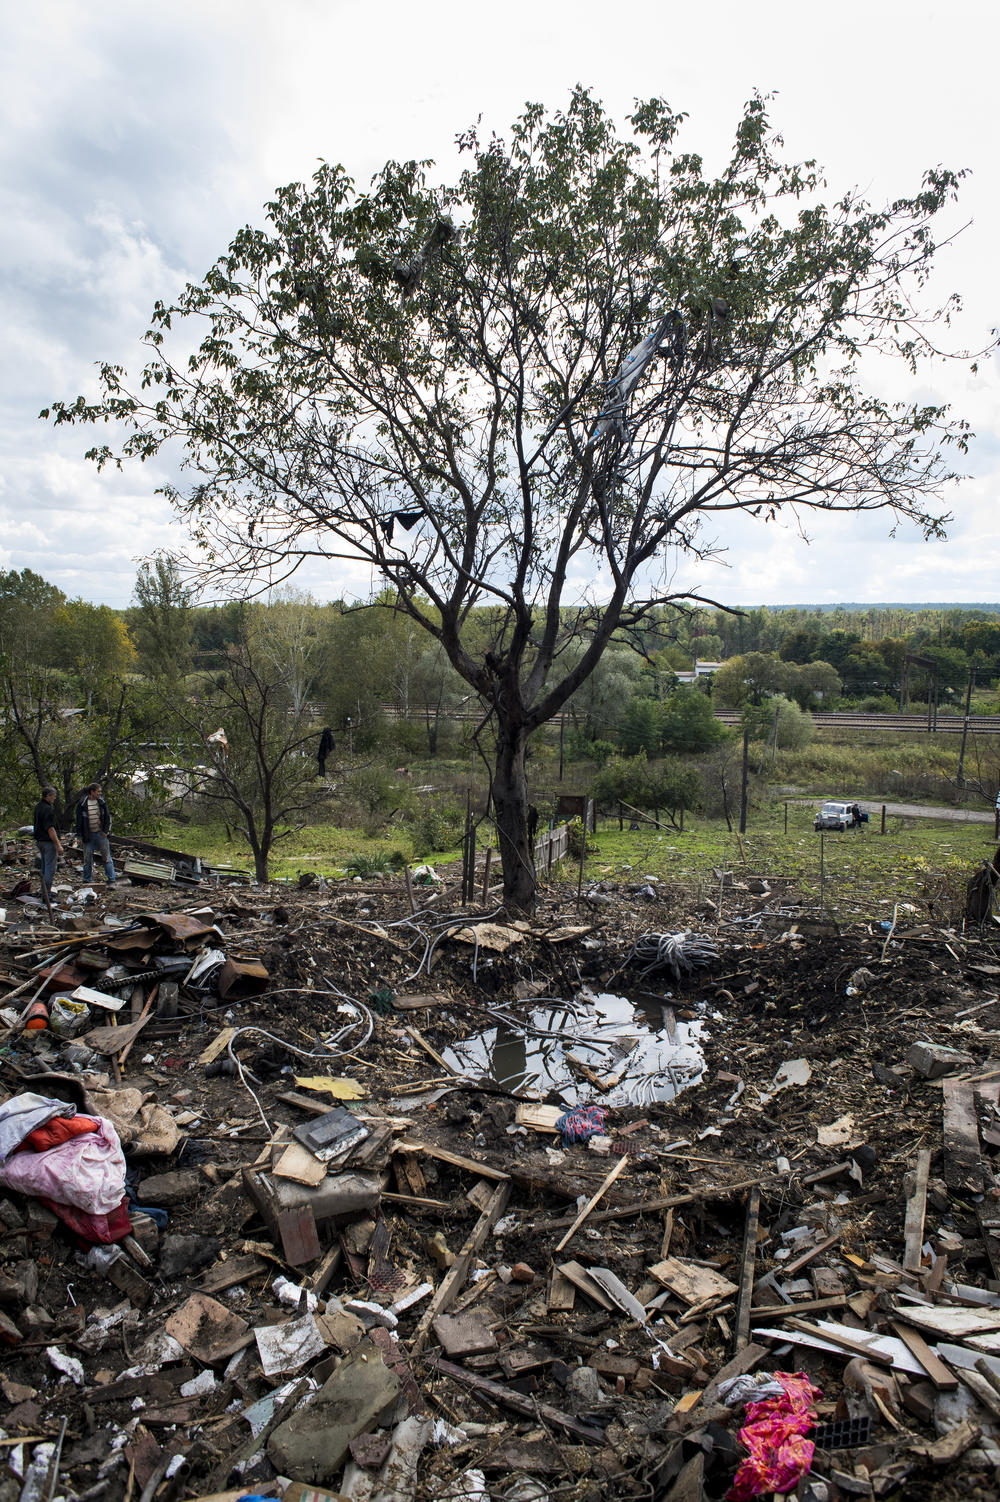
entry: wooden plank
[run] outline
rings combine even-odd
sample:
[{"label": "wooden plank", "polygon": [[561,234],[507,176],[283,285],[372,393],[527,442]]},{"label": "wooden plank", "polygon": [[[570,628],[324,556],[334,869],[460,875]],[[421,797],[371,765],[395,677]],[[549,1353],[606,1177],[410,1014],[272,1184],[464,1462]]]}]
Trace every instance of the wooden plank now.
[{"label": "wooden plank", "polygon": [[604,1445],[604,1429],[589,1426],[551,1406],[516,1392],[496,1382],[439,1358],[433,1364],[434,1370],[454,1379],[534,1421],[540,1420],[544,1423],[563,1430],[582,1441]]},{"label": "wooden plank", "polygon": [[710,1406],[716,1401],[720,1385],[730,1378],[744,1375],[750,1372],[764,1359],[770,1355],[769,1347],[751,1343],[744,1347],[727,1363],[722,1367],[704,1390],[703,1396],[706,1408]]},{"label": "wooden plank", "polygon": [[935,1387],[944,1391],[957,1389],[958,1379],[954,1372],[932,1351],[918,1332],[901,1321],[891,1320],[890,1324],[894,1331],[924,1368]]},{"label": "wooden plank", "polygon": [[[599,1224],[649,1213],[657,1213],[679,1206],[717,1198],[723,1200],[744,1192],[761,1182],[759,1177],[724,1186],[710,1186],[697,1190],[669,1196],[662,1196],[631,1202],[613,1209],[597,1212],[589,1218],[591,1225]],[[532,1223],[529,1229],[538,1232],[546,1230],[559,1229],[572,1223],[574,1217],[566,1216]]]},{"label": "wooden plank", "polygon": [[244,1282],[249,1279],[272,1271],[270,1264],[263,1258],[255,1254],[243,1256],[229,1257],[226,1261],[215,1264],[204,1274],[199,1283],[199,1290],[208,1294],[214,1294]]},{"label": "wooden plank", "polygon": [[749,1195],[745,1223],[741,1265],[736,1313],[735,1348],[737,1352],[750,1343],[750,1317],[753,1292],[761,1193],[759,1186],[754,1186]]},{"label": "wooden plank", "polygon": [[599,1306],[609,1312],[613,1311],[614,1305],[607,1295],[589,1276],[586,1270],[575,1260],[558,1265],[557,1271],[577,1289]]},{"label": "wooden plank", "polygon": [[894,1363],[892,1357],[884,1354],[872,1345],[854,1339],[846,1334],[826,1328],[820,1328],[798,1318],[791,1318],[786,1321],[794,1329],[812,1337],[826,1341],[855,1355],[859,1355],[877,1364],[891,1367]]},{"label": "wooden plank", "polygon": [[520,1102],[516,1108],[515,1123],[540,1132],[558,1134],[557,1120],[565,1113],[562,1107]]},{"label": "wooden plank", "polygon": [[149,1020],[149,1001],[140,1019],[123,1026],[101,1025],[82,1035],[79,1041],[102,1055],[116,1055],[125,1048],[129,1047]]},{"label": "wooden plank", "polygon": [[426,1343],[432,1320],[451,1306],[467,1276],[471,1261],[506,1208],[511,1190],[509,1181],[497,1185],[489,1205],[474,1226],[452,1266],[445,1275],[417,1328],[411,1347],[412,1354],[418,1354]]},{"label": "wooden plank", "polygon": [[560,1269],[554,1267],[551,1272],[547,1303],[548,1312],[559,1311],[568,1311],[573,1309],[575,1303],[576,1291],[574,1284]]},{"label": "wooden plank", "polygon": [[984,1188],[983,1170],[980,1156],[978,1122],[976,1116],[973,1084],[947,1078],[943,1083],[943,1100],[944,1180],[954,1190],[982,1193]]},{"label": "wooden plank", "polygon": [[750,1322],[759,1323],[781,1323],[784,1319],[805,1314],[813,1314],[843,1308],[847,1302],[847,1295],[842,1295],[806,1300],[785,1305],[761,1305],[750,1307]]},{"label": "wooden plank", "polygon": [[509,1182],[510,1175],[489,1165],[428,1143],[407,1140],[398,1144],[397,1151],[418,1152],[450,1165],[498,1182]]},{"label": "wooden plank", "polygon": [[414,1026],[407,1026],[404,1030],[418,1045],[448,1076],[461,1077],[461,1071],[454,1069],[445,1060],[422,1035],[418,1028]]},{"label": "wooden plank", "polygon": [[839,1239],[839,1235],[835,1233],[825,1238],[815,1246],[809,1249],[790,1261],[779,1270],[782,1281],[795,1275],[818,1256],[822,1255],[836,1245]]},{"label": "wooden plank", "polygon": [[198,1065],[204,1066],[214,1062],[227,1048],[230,1040],[235,1032],[235,1027],[227,1026],[220,1031],[204,1050],[197,1060]]},{"label": "wooden plank", "polygon": [[436,1199],[394,1192],[382,1191],[381,1196],[382,1202],[396,1203],[413,1208],[440,1212],[451,1211],[453,1207],[450,1202],[441,1201]]},{"label": "wooden plank", "polygon": [[916,1275],[920,1273],[926,1211],[926,1203],[931,1157],[931,1150],[923,1149],[918,1152],[914,1189],[907,1203],[904,1230],[904,1250],[903,1263],[904,1271]]},{"label": "wooden plank", "polygon": [[595,1193],[581,1211],[569,1229],[557,1244],[555,1249],[557,1253],[562,1251],[585,1221],[607,1191],[627,1166],[629,1161],[628,1156],[624,1155],[609,1172]]},{"label": "wooden plank", "polygon": [[321,1161],[303,1146],[296,1142],[284,1147],[273,1166],[272,1172],[275,1177],[282,1178],[311,1187],[317,1187],[327,1176],[327,1164]]}]

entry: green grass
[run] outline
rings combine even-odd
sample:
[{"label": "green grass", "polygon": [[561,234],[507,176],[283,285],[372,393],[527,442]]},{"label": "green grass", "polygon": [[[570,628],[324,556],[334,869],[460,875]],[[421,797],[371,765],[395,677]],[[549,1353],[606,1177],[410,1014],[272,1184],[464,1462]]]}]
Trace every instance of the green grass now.
[{"label": "green grass", "polygon": [[823,873],[820,869],[820,837],[812,827],[815,805],[789,805],[786,835],[783,803],[772,803],[753,811],[747,836],[728,832],[724,821],[687,820],[685,832],[648,829],[618,832],[617,821],[600,827],[585,866],[585,879],[637,879],[646,875],[694,890],[700,896],[713,896],[719,883],[713,872],[724,867],[739,875],[790,876],[806,899],[823,902],[828,911],[845,919],[890,917],[894,903],[910,903],[921,916],[953,921],[964,897],[964,887],[975,866],[993,851],[992,826],[919,819],[888,819],[886,836],[880,836],[877,814],[863,833],[827,834],[823,840]]},{"label": "green grass", "polygon": [[[398,851],[409,864],[415,859],[411,841],[404,831],[394,830],[384,836],[369,838],[361,830],[337,827],[331,824],[316,824],[291,833],[273,846],[269,872],[271,880],[295,880],[300,873],[311,871],[331,879],[345,878],[345,864],[354,856],[386,860]],[[167,847],[201,857],[214,866],[229,866],[253,872],[253,860],[245,840],[236,832],[228,839],[224,824],[180,824],[166,819],[160,826],[155,840]],[[458,859],[458,851],[435,855],[431,861]]]}]

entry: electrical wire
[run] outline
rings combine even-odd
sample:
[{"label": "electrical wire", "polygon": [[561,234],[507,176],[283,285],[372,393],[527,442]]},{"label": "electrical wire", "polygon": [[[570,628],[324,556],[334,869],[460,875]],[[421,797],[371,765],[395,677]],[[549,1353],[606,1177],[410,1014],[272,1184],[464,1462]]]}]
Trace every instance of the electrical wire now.
[{"label": "electrical wire", "polygon": [[[269,1135],[273,1135],[273,1129],[265,1114],[259,1099],[249,1083],[241,1061],[234,1052],[234,1045],[240,1036],[251,1033],[267,1039],[287,1051],[301,1058],[329,1061],[364,1048],[374,1032],[374,1019],[370,1010],[366,1005],[335,987],[328,991],[299,988],[288,988],[268,993],[269,997],[289,993],[332,996],[347,1002],[361,1014],[356,1021],[346,1024],[334,1037],[332,1043],[325,1044],[322,1052],[305,1050],[254,1024],[248,1024],[235,1030],[228,1041],[226,1052],[234,1067],[240,1083],[253,1100],[259,1116]],[[351,1049],[335,1046],[362,1021],[366,1023],[364,1035]]]}]

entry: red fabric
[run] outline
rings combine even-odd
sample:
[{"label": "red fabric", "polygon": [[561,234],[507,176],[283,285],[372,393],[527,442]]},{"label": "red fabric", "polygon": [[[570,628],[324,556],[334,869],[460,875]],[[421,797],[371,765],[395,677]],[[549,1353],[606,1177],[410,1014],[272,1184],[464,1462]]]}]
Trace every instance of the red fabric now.
[{"label": "red fabric", "polygon": [[119,1207],[106,1215],[90,1214],[75,1207],[40,1197],[40,1202],[64,1222],[85,1246],[114,1243],[131,1234],[132,1229],[128,1211],[127,1195]]},{"label": "red fabric", "polygon": [[82,1115],[70,1117],[56,1116],[27,1135],[16,1151],[32,1150],[38,1152],[46,1151],[82,1134],[96,1132],[99,1128],[98,1120]]},{"label": "red fabric", "polygon": [[782,1397],[747,1403],[745,1411],[746,1424],[739,1430],[739,1440],[751,1452],[737,1470],[731,1489],[725,1494],[729,1502],[747,1502],[765,1493],[786,1493],[794,1490],[798,1482],[810,1469],[814,1451],[814,1442],[804,1437],[816,1421],[814,1403],[822,1393],[812,1386],[803,1372],[792,1374],[775,1372],[772,1377],[785,1389]]}]

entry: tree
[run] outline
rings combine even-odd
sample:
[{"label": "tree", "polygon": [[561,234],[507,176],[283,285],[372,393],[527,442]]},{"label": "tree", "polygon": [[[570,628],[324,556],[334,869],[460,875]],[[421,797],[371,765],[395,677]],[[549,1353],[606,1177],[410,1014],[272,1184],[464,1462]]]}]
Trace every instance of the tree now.
[{"label": "tree", "polygon": [[773,653],[749,652],[729,659],[715,672],[712,682],[713,698],[718,704],[735,707],[762,704],[769,695],[783,692],[794,671]]},{"label": "tree", "polygon": [[192,667],[193,621],[191,611],[191,592],[185,587],[176,560],[162,553],[140,564],[134,589],[133,632],[141,665],[148,676],[172,684],[178,683]]},{"label": "tree", "polygon": [[[786,510],[861,511],[884,509],[938,534],[943,444],[966,442],[966,429],[939,406],[886,402],[864,391],[861,365],[872,353],[898,357],[915,368],[930,351],[918,305],[935,252],[934,217],[957,193],[958,176],[940,168],[926,174],[917,195],[875,208],[855,192],[826,207],[814,164],[784,163],[761,96],[746,105],[728,166],[714,180],[677,141],[683,118],[658,99],[637,105],[623,139],[592,96],[578,89],[563,113],[529,105],[506,140],[461,137],[469,165],[453,184],[430,186],[426,164],[389,162],[365,193],[338,167],[322,163],[311,182],[278,190],[263,228],[244,228],[202,282],[154,308],[141,377],[104,364],[100,399],[56,403],[44,413],[59,422],[121,422],[127,434],[120,452],[101,442],[89,451],[98,464],[150,458],[174,442],[184,450],[188,486],[167,491],[193,529],[203,570],[215,580],[277,582],[308,558],[360,560],[395,590],[398,605],[437,641],[495,719],[492,795],[508,906],[531,909],[536,889],[526,830],[525,746],[590,676],[613,637],[628,638],[656,608],[682,598],[661,562],[669,548],[703,559],[714,551],[700,530],[734,509],[769,521]],[[496,627],[488,647],[473,651],[468,630],[476,604],[491,606]],[[573,638],[585,648],[572,662],[561,654]]]},{"label": "tree", "polygon": [[697,772],[674,758],[666,758],[658,764],[650,765],[643,750],[634,756],[613,755],[598,772],[591,784],[591,795],[598,807],[612,807],[619,802],[630,811],[644,810],[665,811],[673,824],[682,809],[696,807],[700,801],[701,783]]},{"label": "tree", "polygon": [[[581,727],[584,739],[593,740],[620,726],[623,706],[631,699],[642,661],[631,648],[612,643],[606,650],[599,663],[567,702],[566,710]],[[575,647],[576,654],[582,655],[583,646]]]},{"label": "tree", "polygon": [[726,731],[715,716],[711,702],[701,690],[693,685],[680,685],[662,704],[660,716],[660,743],[664,751],[672,753],[691,753],[705,751],[725,737]]},{"label": "tree", "polygon": [[[257,881],[267,882],[273,844],[302,823],[301,817],[315,799],[315,768],[312,756],[304,754],[304,744],[315,736],[315,731],[292,713],[287,685],[280,670],[261,648],[260,633],[245,633],[239,643],[229,649],[226,670],[218,677],[213,694],[197,700],[178,699],[173,710],[178,729],[201,746],[206,765],[191,772],[192,789],[235,821],[251,850]],[[225,740],[213,739],[221,728]]]},{"label": "tree", "polygon": [[95,692],[110,684],[120,684],[134,664],[135,652],[126,623],[118,613],[107,606],[76,600],[56,607],[53,613],[53,652],[55,663],[70,675],[71,685],[85,701],[89,716]]},{"label": "tree", "polygon": [[302,720],[308,700],[316,685],[319,668],[319,631],[320,609],[310,595],[290,588],[279,592],[266,606],[257,606],[248,612],[245,625],[245,639],[251,651],[272,668],[287,691],[292,718],[297,723]]}]

